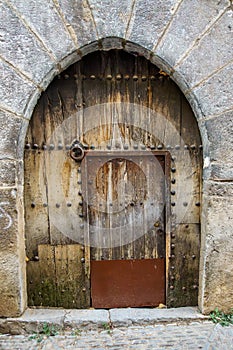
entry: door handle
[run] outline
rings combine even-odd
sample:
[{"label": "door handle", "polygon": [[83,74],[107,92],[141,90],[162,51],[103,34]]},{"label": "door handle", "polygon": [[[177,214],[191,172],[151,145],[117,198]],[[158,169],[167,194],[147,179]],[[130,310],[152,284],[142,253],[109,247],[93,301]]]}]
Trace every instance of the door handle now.
[{"label": "door handle", "polygon": [[72,147],[71,145],[70,154],[71,158],[76,161],[79,161],[83,159],[85,155],[84,149],[83,145],[79,142],[78,141],[74,143],[73,143]]}]

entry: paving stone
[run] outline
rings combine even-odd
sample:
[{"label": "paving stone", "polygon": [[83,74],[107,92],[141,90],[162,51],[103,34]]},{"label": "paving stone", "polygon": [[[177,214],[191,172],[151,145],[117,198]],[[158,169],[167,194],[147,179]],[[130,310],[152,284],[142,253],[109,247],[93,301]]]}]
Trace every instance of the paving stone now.
[{"label": "paving stone", "polygon": [[139,309],[135,308],[117,309],[111,309],[109,312],[111,321],[115,327],[115,325],[120,326],[136,324],[146,324],[150,323],[151,324],[164,321],[166,318],[166,323],[173,320],[186,319],[188,320],[193,319],[204,319],[204,316],[198,312],[197,308],[191,308],[163,309]]},{"label": "paving stone", "polygon": [[108,324],[109,320],[109,314],[107,310],[72,310],[68,312],[67,313],[64,322],[65,327],[76,327],[85,326],[89,328],[94,327],[98,327],[103,328],[103,324]]},{"label": "paving stone", "polygon": [[28,323],[37,321],[38,322],[43,322],[59,324],[61,323],[65,316],[66,310],[60,309],[27,309],[24,313],[18,320],[19,321],[27,322]]},{"label": "paving stone", "polygon": [[52,309],[27,309],[21,317],[16,318],[0,319],[0,331],[6,333],[11,331],[14,334],[27,333],[38,332],[42,330],[44,323],[53,324],[57,329],[61,329],[63,325],[63,321],[65,316],[65,310],[60,309],[55,311]]},{"label": "paving stone", "polygon": [[[161,349],[171,348],[173,350],[190,350],[205,349],[232,350],[233,338],[232,327],[226,327],[216,326],[212,323],[206,322],[201,325],[197,324],[191,325],[177,325],[169,326],[163,325],[160,327],[155,327],[147,329],[148,326],[138,326],[131,329],[131,327],[121,329],[122,335],[121,344],[115,342],[111,335],[108,339],[102,338],[106,336],[103,332],[86,330],[78,338],[67,335],[58,335],[54,337],[45,337],[40,344],[25,336],[14,336],[0,335],[0,350],[20,349],[24,350],[31,349],[43,350],[56,349],[97,349],[95,350],[110,349],[114,350],[123,349]],[[128,335],[133,331],[136,339],[133,342]],[[113,329],[111,334],[119,334],[119,329]],[[178,330],[183,336],[182,340],[176,336]],[[191,328],[192,333],[188,332]],[[148,330],[149,336],[146,335]],[[161,328],[164,331],[161,333]]]}]

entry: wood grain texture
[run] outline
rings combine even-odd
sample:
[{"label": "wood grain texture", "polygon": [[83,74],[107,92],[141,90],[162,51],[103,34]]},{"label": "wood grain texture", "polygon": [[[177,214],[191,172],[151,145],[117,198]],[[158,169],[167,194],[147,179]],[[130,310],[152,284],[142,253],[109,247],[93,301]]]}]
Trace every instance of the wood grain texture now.
[{"label": "wood grain texture", "polygon": [[[28,282],[29,304],[71,307],[86,307],[91,305],[89,284],[91,260],[144,259],[165,257],[166,262],[167,306],[197,305],[197,290],[187,286],[198,286],[198,276],[200,237],[201,171],[202,154],[200,148],[200,138],[197,124],[190,107],[184,96],[172,80],[143,57],[132,55],[123,51],[111,50],[107,52],[98,52],[87,55],[56,78],[40,98],[31,119],[26,139],[25,160],[25,187],[26,249],[29,260],[27,272]],[[112,160],[103,161],[93,157],[91,166],[82,167],[83,161],[76,162],[71,158],[69,149],[76,140],[88,146],[87,154],[120,152],[121,156]],[[52,254],[48,246],[53,247],[54,261],[49,257],[51,273],[49,279],[56,279],[50,284],[51,298],[43,291],[39,297],[29,280],[41,280],[41,273],[48,273],[43,254]],[[114,240],[113,229],[119,225],[119,235],[121,243],[125,234],[124,225],[130,222],[127,233],[130,242],[109,248],[101,245],[102,236],[101,228],[108,232],[110,243]],[[148,156],[141,157],[140,152],[151,155],[151,148],[168,155],[159,160],[166,181]],[[188,255],[192,248],[196,257],[192,263],[187,264],[182,274],[183,255]],[[160,208],[160,214],[153,224],[148,227],[148,218]],[[83,245],[85,264],[78,261],[78,251]],[[65,293],[70,280],[81,280],[80,285],[75,282],[69,293]],[[148,193],[152,203],[158,203],[153,207],[146,207]],[[128,152],[136,156],[135,160],[128,158],[121,159]],[[143,232],[139,237],[136,233],[139,220]],[[75,255],[77,266],[68,259]],[[60,273],[54,274],[54,263]],[[186,224],[190,226],[191,234],[187,233]],[[162,210],[159,202],[166,204]],[[96,244],[90,248],[93,239]],[[35,261],[40,254],[39,262]]]},{"label": "wood grain texture", "polygon": [[38,261],[29,261],[27,264],[28,288],[29,301],[31,306],[54,306],[68,308],[86,308],[90,305],[89,294],[89,282],[85,272],[85,267],[81,260],[84,256],[84,252],[83,247],[77,244],[71,245],[65,244],[67,245],[58,245],[54,246],[50,245],[38,245],[39,252]]}]

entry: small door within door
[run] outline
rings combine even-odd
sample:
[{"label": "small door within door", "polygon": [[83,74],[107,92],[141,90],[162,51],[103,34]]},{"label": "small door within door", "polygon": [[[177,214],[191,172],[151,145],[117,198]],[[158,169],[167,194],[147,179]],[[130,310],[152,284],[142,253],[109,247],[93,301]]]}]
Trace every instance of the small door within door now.
[{"label": "small door within door", "polygon": [[83,196],[85,205],[84,214],[88,224],[87,239],[91,247],[91,291],[92,307],[100,308],[157,306],[161,303],[165,303],[165,191],[166,186],[165,175],[165,156],[149,152],[108,152],[88,152],[82,163],[82,176],[87,180],[83,182]]}]

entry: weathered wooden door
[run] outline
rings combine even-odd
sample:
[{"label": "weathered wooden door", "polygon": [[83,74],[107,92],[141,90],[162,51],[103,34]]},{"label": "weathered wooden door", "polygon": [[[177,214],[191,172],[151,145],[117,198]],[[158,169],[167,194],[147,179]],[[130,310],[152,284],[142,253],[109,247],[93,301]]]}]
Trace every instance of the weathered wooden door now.
[{"label": "weathered wooden door", "polygon": [[135,306],[157,306],[160,302],[170,306],[197,305],[199,251],[200,237],[200,175],[201,155],[200,140],[197,125],[189,105],[178,88],[166,75],[144,58],[121,51],[112,50],[108,52],[98,52],[88,55],[57,77],[43,94],[36,107],[28,129],[25,148],[25,227],[27,260],[28,304],[38,306],[60,306],[68,308]]}]

